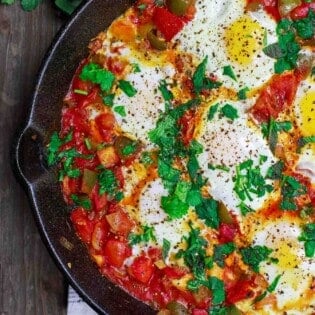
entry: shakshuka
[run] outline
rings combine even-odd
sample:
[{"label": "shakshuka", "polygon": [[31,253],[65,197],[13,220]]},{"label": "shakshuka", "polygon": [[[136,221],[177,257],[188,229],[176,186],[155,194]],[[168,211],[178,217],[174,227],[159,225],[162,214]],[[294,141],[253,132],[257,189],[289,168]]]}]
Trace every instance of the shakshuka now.
[{"label": "shakshuka", "polygon": [[139,0],[104,31],[90,41],[88,56],[78,66],[64,101],[61,116],[61,131],[53,133],[47,148],[48,165],[59,164],[59,179],[74,229],[102,274],[138,299],[150,305],[162,315],[192,314],[197,315],[250,314],[315,314],[315,21],[315,1],[301,0]]}]

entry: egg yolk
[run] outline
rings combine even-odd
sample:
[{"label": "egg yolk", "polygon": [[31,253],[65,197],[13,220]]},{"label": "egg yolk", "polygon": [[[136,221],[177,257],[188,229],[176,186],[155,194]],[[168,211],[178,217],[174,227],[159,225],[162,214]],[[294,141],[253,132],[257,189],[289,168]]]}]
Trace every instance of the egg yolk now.
[{"label": "egg yolk", "polygon": [[310,136],[315,135],[315,91],[311,91],[307,93],[306,93],[300,102],[300,108],[302,121],[300,126],[303,136]]},{"label": "egg yolk", "polygon": [[252,61],[255,54],[261,48],[264,34],[264,30],[258,23],[254,21],[248,16],[244,16],[235,21],[226,29],[224,38],[226,46],[227,53],[231,61],[239,64],[245,66],[249,65]]},{"label": "egg yolk", "polygon": [[276,251],[275,249],[274,254],[273,256],[279,260],[277,266],[282,269],[289,269],[294,268],[299,265],[300,261],[300,260],[295,253],[296,248],[292,244],[285,241],[281,241],[278,245]]}]

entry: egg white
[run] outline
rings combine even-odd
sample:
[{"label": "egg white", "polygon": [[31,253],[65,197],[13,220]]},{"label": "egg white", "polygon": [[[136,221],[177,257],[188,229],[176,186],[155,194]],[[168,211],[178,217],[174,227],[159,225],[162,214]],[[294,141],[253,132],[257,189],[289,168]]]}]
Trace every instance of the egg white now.
[{"label": "egg white", "polygon": [[[277,305],[279,312],[271,312],[271,314],[278,314],[288,310],[288,314],[310,314],[314,312],[315,304],[315,294],[309,297],[311,285],[314,279],[315,271],[315,259],[305,257],[304,245],[303,242],[298,241],[298,237],[301,235],[302,231],[299,220],[287,217],[272,221],[251,220],[251,227],[253,239],[253,245],[266,246],[274,251],[269,255],[279,260],[278,264],[265,261],[260,264],[260,273],[265,276],[269,284],[279,275],[282,275],[274,292],[277,298]],[[303,310],[301,313],[296,310]]]},{"label": "egg white", "polygon": [[[203,117],[202,123],[202,129],[198,137],[198,141],[204,146],[204,151],[197,157],[204,176],[208,179],[209,188],[209,192],[213,198],[224,203],[226,207],[239,217],[241,216],[239,206],[240,200],[233,189],[234,185],[233,178],[236,174],[236,166],[249,159],[253,160],[255,166],[259,165],[259,160],[261,155],[266,156],[267,160],[260,167],[262,175],[265,176],[267,169],[276,161],[273,156],[265,139],[263,139],[261,132],[257,127],[249,123],[247,115],[245,111],[255,101],[251,99],[243,101],[228,101],[224,100],[216,101],[215,104],[219,104],[219,108],[228,103],[238,110],[239,117],[233,121],[225,117],[220,117],[217,113],[213,120],[208,121],[206,111]],[[264,196],[259,198],[255,196],[252,201],[246,201],[246,205],[255,210],[261,207],[270,194]],[[219,166],[229,167],[228,171],[217,169],[209,169],[208,164]]]},{"label": "egg white", "polygon": [[180,219],[170,220],[167,215],[161,207],[161,196],[168,196],[168,191],[164,187],[161,179],[156,179],[145,186],[140,196],[139,205],[139,212],[140,222],[144,225],[154,226],[155,236],[158,244],[161,246],[163,245],[163,238],[167,239],[171,244],[170,248],[170,252],[178,250],[178,246],[181,242],[183,236],[187,234],[185,226],[185,222],[187,218],[186,215]]},{"label": "egg white", "polygon": [[[184,51],[192,53],[200,62],[205,56],[209,57],[207,70],[217,76],[219,81],[223,82],[224,86],[239,89],[246,86],[250,88],[256,88],[260,86],[270,78],[274,72],[274,60],[265,55],[262,50],[264,45],[264,38],[266,38],[268,43],[276,42],[276,37],[275,33],[276,25],[275,21],[262,10],[255,12],[245,12],[245,0],[200,0],[196,2],[196,14],[194,18],[178,35],[176,39],[179,43],[179,47]],[[236,82],[231,78],[223,74],[223,67],[231,65],[237,78]]]}]

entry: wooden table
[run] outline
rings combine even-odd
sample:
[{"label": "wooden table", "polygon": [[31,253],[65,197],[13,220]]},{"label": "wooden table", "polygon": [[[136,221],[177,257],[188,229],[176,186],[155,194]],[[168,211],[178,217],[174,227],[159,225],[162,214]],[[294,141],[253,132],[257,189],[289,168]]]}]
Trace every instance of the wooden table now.
[{"label": "wooden table", "polygon": [[66,314],[66,302],[67,286],[63,277],[49,255],[41,240],[36,227],[24,192],[17,182],[10,168],[10,146],[17,127],[21,125],[26,117],[28,100],[32,90],[35,77],[44,54],[57,31],[65,19],[60,16],[53,6],[52,1],[44,0],[42,4],[35,10],[29,13],[22,10],[18,1],[15,5],[10,6],[0,5],[0,315],[61,315]]}]

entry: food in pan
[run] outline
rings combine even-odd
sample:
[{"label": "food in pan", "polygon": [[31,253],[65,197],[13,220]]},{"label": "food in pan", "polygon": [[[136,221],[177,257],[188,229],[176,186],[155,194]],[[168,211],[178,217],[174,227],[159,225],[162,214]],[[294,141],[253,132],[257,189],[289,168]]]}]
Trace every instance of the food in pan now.
[{"label": "food in pan", "polygon": [[224,0],[140,0],[89,43],[90,54],[78,67],[64,101],[61,116],[61,131],[54,133],[48,146],[48,165],[60,164],[59,178],[65,200],[71,209],[70,217],[77,234],[104,275],[134,296],[164,314],[313,314],[315,310],[315,85],[314,77],[315,4],[311,1]]}]

